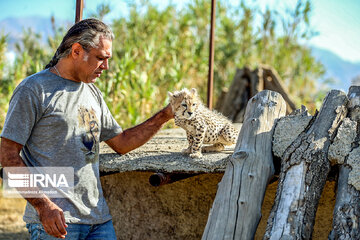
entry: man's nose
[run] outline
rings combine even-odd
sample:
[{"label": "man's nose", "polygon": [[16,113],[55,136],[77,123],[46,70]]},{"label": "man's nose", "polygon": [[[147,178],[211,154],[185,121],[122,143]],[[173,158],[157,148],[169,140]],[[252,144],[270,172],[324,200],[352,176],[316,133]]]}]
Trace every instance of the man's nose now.
[{"label": "man's nose", "polygon": [[108,63],[108,59],[105,59],[101,65],[100,66],[102,69],[107,70],[109,67]]}]

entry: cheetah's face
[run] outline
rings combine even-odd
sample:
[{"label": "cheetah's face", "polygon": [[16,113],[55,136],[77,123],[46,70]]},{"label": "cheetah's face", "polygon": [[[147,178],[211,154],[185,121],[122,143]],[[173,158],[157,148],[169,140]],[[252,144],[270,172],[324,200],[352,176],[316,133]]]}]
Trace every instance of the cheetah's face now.
[{"label": "cheetah's face", "polygon": [[176,117],[180,119],[186,119],[190,120],[191,119],[197,114],[198,108],[201,103],[197,96],[197,94],[196,89],[191,89],[190,91],[186,89],[181,90],[183,91],[178,91],[173,94],[169,92],[170,102],[171,105]]},{"label": "cheetah's face", "polygon": [[197,102],[193,99],[191,98],[184,98],[181,104],[176,112],[178,112],[177,116],[181,118],[190,119],[194,117],[196,115],[198,106]]}]

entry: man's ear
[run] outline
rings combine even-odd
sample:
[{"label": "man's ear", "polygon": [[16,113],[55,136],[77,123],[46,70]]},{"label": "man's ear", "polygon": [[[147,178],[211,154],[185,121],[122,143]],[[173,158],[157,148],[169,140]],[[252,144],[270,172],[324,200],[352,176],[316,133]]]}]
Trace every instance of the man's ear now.
[{"label": "man's ear", "polygon": [[72,49],[71,54],[74,59],[76,59],[80,57],[82,55],[82,51],[84,51],[84,50],[80,44],[79,43],[75,43],[72,45]]}]

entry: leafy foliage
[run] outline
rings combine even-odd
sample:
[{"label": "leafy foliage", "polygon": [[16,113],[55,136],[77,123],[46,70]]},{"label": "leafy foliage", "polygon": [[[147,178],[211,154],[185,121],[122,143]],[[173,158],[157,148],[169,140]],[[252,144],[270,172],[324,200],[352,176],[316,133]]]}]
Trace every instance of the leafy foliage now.
[{"label": "leafy foliage", "polygon": [[0,37],[0,82],[1,86],[0,91],[0,128],[2,128],[2,123],[3,123],[5,119],[5,115],[7,111],[7,103],[9,99],[11,89],[12,88],[8,85],[12,83],[3,77],[9,73],[5,73],[6,69],[6,59],[5,54],[7,47],[6,38],[8,37],[4,35]]},{"label": "leafy foliage", "polygon": [[[165,105],[167,92],[187,87],[196,87],[204,100],[206,95],[207,77],[208,73],[210,1],[204,0],[194,0],[180,10],[176,10],[175,6],[169,5],[160,9],[148,1],[143,1],[139,4],[129,4],[129,16],[114,19],[111,25],[116,37],[113,43],[113,58],[110,64],[110,68],[96,83],[104,94],[105,99],[117,121],[125,128],[137,124],[145,119]],[[280,16],[277,12],[267,9],[262,13],[259,6],[247,6],[243,0],[236,8],[225,1],[218,1],[216,8],[215,54],[214,85],[216,98],[224,87],[229,87],[237,68],[241,68],[245,65],[253,68],[261,64],[271,65],[276,69],[298,105],[303,104],[314,110],[319,97],[324,95],[316,86],[316,82],[324,73],[323,67],[311,54],[311,50],[302,44],[314,35],[311,29],[310,22],[311,5],[309,1],[304,2],[299,0],[295,8],[287,11],[287,15]],[[14,65],[10,66],[3,79],[7,79],[8,85],[2,80],[0,87],[2,92],[7,88],[6,94],[10,94],[15,85],[26,76],[42,69],[49,61],[65,33],[64,28],[56,28],[53,18],[54,37],[50,37],[46,46],[39,45],[41,36],[28,30],[24,32],[22,44],[17,47],[18,54]],[[112,10],[109,5],[100,5],[95,16],[101,19]],[[0,45],[0,73],[3,74],[1,62],[4,54],[3,45]],[[260,25],[255,19],[261,19]]]}]

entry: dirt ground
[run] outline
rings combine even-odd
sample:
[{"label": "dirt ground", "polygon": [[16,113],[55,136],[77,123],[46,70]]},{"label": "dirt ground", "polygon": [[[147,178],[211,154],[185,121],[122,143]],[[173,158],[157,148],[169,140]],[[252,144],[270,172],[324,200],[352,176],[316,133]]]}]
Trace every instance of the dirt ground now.
[{"label": "dirt ground", "polygon": [[[327,181],[322,193],[319,203],[315,221],[314,229],[312,237],[313,240],[321,240],[326,239],[332,228],[332,216],[336,198],[335,193],[335,181]],[[262,218],[260,222],[256,233],[255,240],[261,240],[266,230],[267,221],[276,195],[277,181],[268,186],[266,192],[262,208]]]},{"label": "dirt ground", "polygon": [[9,198],[4,198],[2,192],[2,182],[0,178],[0,184],[1,188],[0,191],[0,240],[22,240],[29,239],[29,235],[25,226],[25,224],[22,218],[26,203],[25,199],[17,198],[19,199]]}]

